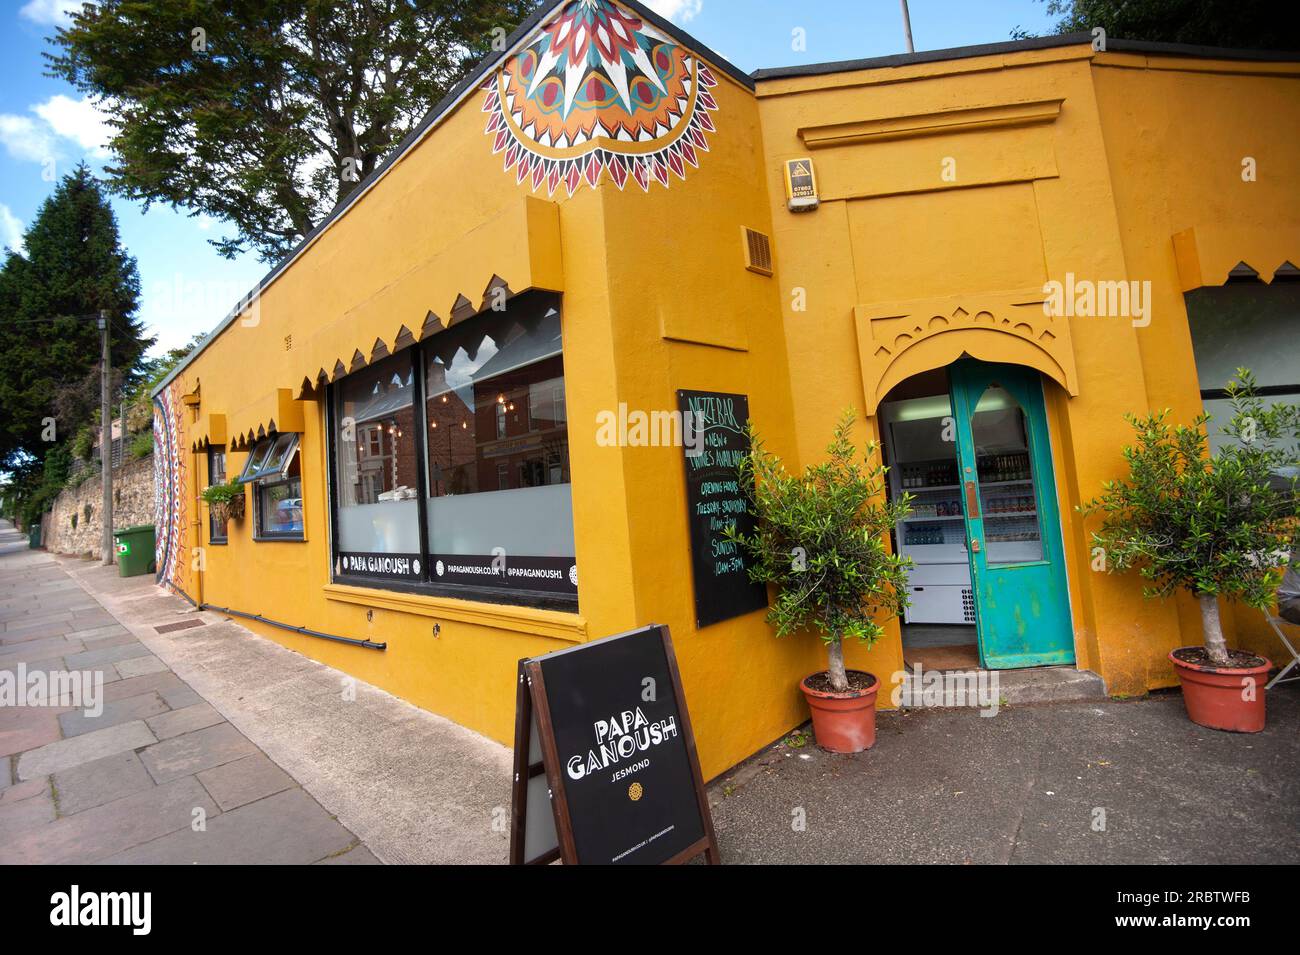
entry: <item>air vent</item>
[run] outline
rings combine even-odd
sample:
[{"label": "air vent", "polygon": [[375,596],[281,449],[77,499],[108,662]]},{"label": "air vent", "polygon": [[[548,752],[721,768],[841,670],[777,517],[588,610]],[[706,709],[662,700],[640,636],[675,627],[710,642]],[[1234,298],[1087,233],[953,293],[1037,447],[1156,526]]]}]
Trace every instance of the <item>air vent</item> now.
[{"label": "air vent", "polygon": [[769,236],[746,227],[742,227],[745,256],[745,267],[749,270],[769,277],[773,274],[772,257]]}]

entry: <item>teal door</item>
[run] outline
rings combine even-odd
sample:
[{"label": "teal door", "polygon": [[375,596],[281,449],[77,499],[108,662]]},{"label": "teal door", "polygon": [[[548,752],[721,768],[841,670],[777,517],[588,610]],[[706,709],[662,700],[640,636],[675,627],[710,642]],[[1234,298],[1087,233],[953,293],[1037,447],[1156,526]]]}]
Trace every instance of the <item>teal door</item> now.
[{"label": "teal door", "polygon": [[966,534],[982,667],[1007,668],[1074,663],[1073,637],[1055,485],[1041,382],[1036,371],[1018,366],[994,364],[963,358],[949,368],[961,474]]}]

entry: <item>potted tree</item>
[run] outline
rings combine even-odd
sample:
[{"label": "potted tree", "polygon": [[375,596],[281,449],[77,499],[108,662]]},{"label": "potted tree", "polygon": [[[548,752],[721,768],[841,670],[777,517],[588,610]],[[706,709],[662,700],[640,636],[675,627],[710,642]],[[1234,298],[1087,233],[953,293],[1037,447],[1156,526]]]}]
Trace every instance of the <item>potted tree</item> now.
[{"label": "potted tree", "polygon": [[200,497],[208,504],[213,520],[224,526],[229,519],[240,520],[244,515],[245,498],[243,485],[235,480],[227,484],[211,485],[203,490]]},{"label": "potted tree", "polygon": [[1288,555],[1300,512],[1296,494],[1296,409],[1278,404],[1267,410],[1254,393],[1254,378],[1243,368],[1226,388],[1234,412],[1224,431],[1226,442],[1213,454],[1208,453],[1207,413],[1199,415],[1192,425],[1170,426],[1168,409],[1142,418],[1128,415],[1138,443],[1123,450],[1130,471],[1124,479],[1105,483],[1102,495],[1079,508],[1084,515],[1103,514],[1102,527],[1091,536],[1108,572],[1137,571],[1146,582],[1145,595],[1162,599],[1181,589],[1195,595],[1201,610],[1204,645],[1176,648],[1169,655],[1180,681],[1189,718],[1200,725],[1229,731],[1258,732],[1266,725],[1263,681],[1272,664],[1261,656],[1227,647],[1220,619],[1218,598],[1232,599],[1256,610],[1271,606],[1282,572],[1276,567],[1299,555]]},{"label": "potted tree", "polygon": [[909,496],[891,503],[884,498],[884,468],[875,442],[868,442],[861,456],[849,437],[855,417],[850,409],[836,427],[826,460],[793,477],[787,473],[779,457],[768,451],[750,428],[751,451],[740,463],[740,477],[755,524],[749,535],[732,528],[729,533],[749,554],[751,579],[773,585],[776,594],[766,617],[780,638],[805,629],[815,631],[827,646],[828,668],[805,678],[799,685],[810,707],[817,743],[834,752],[860,752],[875,742],[875,703],[880,680],[868,672],[844,669],[843,641],[855,638],[871,646],[883,632],[876,615],[900,613],[907,604],[907,584],[910,559],[891,553],[887,545],[888,532],[910,512]]}]

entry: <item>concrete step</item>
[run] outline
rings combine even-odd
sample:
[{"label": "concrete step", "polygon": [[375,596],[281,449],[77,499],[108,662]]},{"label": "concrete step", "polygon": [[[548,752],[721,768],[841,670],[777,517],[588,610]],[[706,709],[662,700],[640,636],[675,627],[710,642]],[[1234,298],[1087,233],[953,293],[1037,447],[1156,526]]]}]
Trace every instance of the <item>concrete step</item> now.
[{"label": "concrete step", "polygon": [[[975,704],[969,697],[976,692],[985,700],[996,701],[1001,705],[1017,705],[1107,699],[1104,683],[1096,673],[1067,666],[1054,666],[1007,670],[972,669],[940,672],[948,692],[944,706],[967,706]],[[907,670],[903,685],[902,706],[934,705],[922,702],[928,689],[933,701],[937,677],[932,675],[939,671],[921,671],[919,682],[915,670]]]}]

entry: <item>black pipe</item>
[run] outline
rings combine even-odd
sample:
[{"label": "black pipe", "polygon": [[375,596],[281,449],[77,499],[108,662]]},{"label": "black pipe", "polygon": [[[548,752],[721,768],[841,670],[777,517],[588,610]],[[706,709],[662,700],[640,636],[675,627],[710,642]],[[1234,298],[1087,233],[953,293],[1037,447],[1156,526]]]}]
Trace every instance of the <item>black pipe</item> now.
[{"label": "black pipe", "polygon": [[323,633],[303,627],[297,627],[268,618],[258,614],[251,614],[227,608],[204,603],[198,609],[211,610],[253,620],[296,633],[370,649],[385,650],[387,644]]}]

